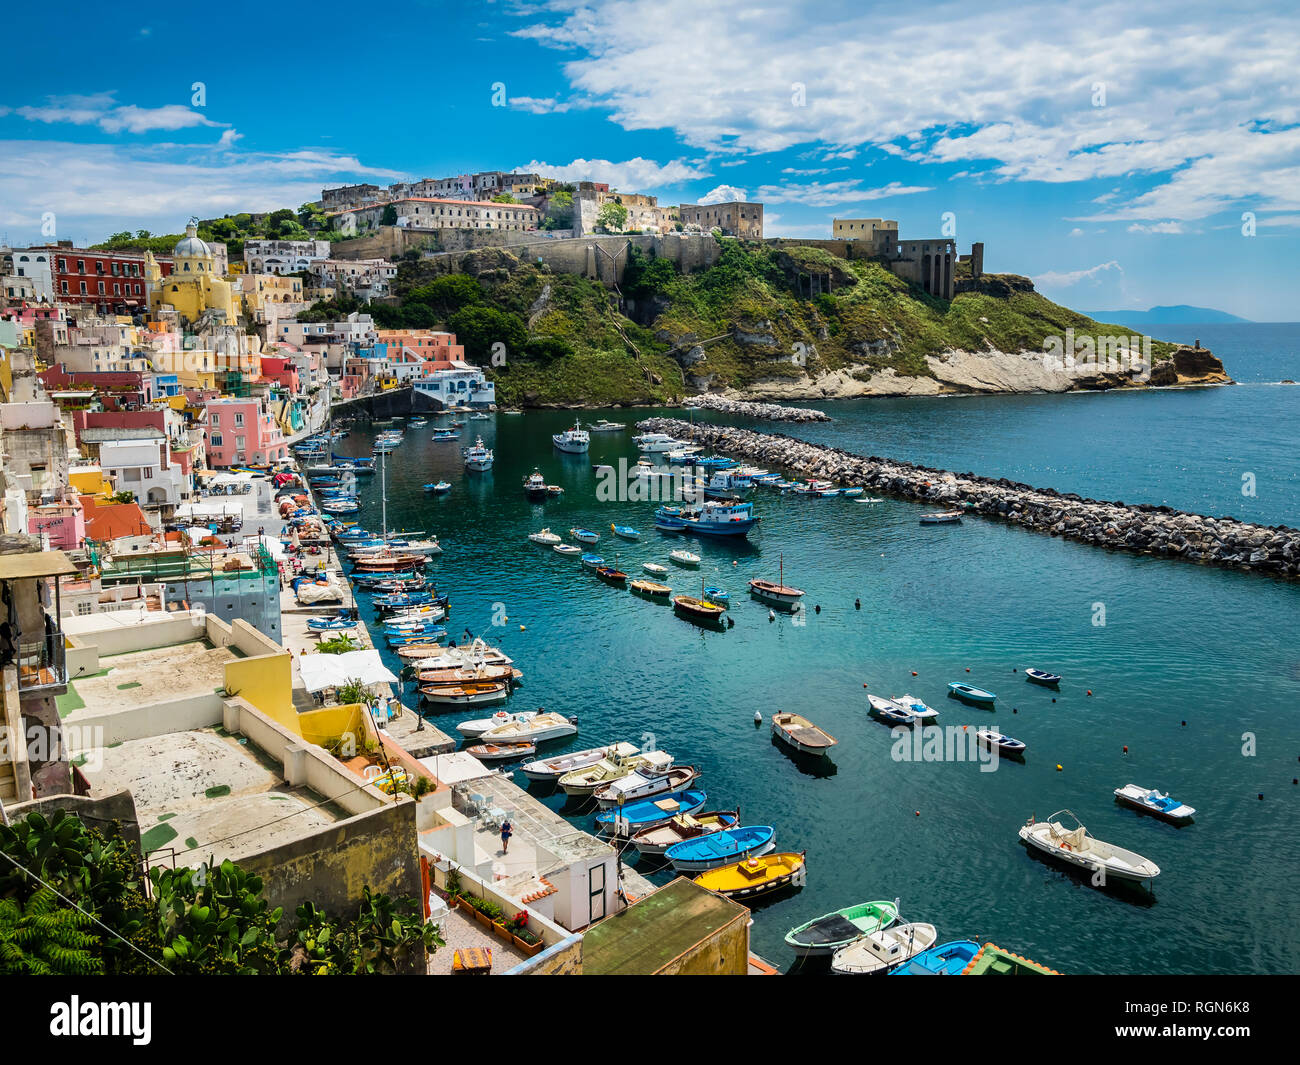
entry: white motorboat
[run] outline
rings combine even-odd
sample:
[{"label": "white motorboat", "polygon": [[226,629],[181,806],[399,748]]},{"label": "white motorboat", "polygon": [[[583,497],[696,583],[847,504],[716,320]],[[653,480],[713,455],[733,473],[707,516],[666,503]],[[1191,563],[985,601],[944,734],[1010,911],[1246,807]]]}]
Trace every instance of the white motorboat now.
[{"label": "white motorboat", "polygon": [[502,710],[485,719],[468,720],[457,725],[457,731],[468,737],[477,738],[495,728],[511,723],[530,720],[538,712],[532,711],[513,713]]},{"label": "white motorboat", "polygon": [[701,560],[700,556],[684,549],[679,549],[670,553],[670,560],[684,566],[698,566]]},{"label": "white motorboat", "polygon": [[1019,830],[1019,838],[1029,845],[1069,865],[1091,872],[1099,872],[1106,878],[1128,881],[1149,881],[1161,873],[1158,865],[1140,854],[1097,839],[1089,835],[1085,827],[1071,811],[1063,809],[1051,815],[1045,821],[1036,821],[1031,817]]},{"label": "white motorboat", "polygon": [[523,480],[523,487],[527,496],[534,499],[546,497],[547,491],[547,485],[544,477],[536,467],[532,473]]},{"label": "white motorboat", "polygon": [[685,788],[691,785],[699,776],[699,770],[693,766],[671,765],[665,766],[643,767],[619,779],[610,782],[596,789],[593,794],[601,808],[605,809]]},{"label": "white motorboat", "polygon": [[656,576],[665,576],[668,572],[668,567],[654,562],[645,562],[642,568],[646,572]]},{"label": "white motorboat", "polygon": [[575,421],[573,428],[552,436],[553,444],[555,448],[564,453],[578,454],[588,452],[590,441],[589,433],[581,428],[579,422]]},{"label": "white motorboat", "polygon": [[575,719],[552,711],[535,713],[524,720],[517,720],[499,725],[479,734],[484,743],[538,743],[574,735],[579,731]]},{"label": "white motorboat", "polygon": [[937,931],[934,925],[920,922],[909,922],[892,926],[866,935],[837,950],[832,957],[831,966],[832,972],[838,975],[883,974],[934,946],[937,939]]},{"label": "white motorboat", "polygon": [[554,546],[552,550],[563,555],[570,556],[582,554],[582,550],[579,546],[562,543],[559,543]]},{"label": "white motorboat", "polygon": [[494,452],[485,446],[481,437],[476,437],[475,445],[462,451],[466,470],[470,472],[487,472],[492,468],[494,461]]},{"label": "white motorboat", "polygon": [[632,437],[633,442],[641,453],[662,453],[675,450],[685,446],[683,442],[667,434],[651,432]]},{"label": "white motorboat", "polygon": [[1155,789],[1149,789],[1133,784],[1129,784],[1115,790],[1114,794],[1118,800],[1138,809],[1175,822],[1189,820],[1195,815],[1195,809]]},{"label": "white motorboat", "polygon": [[601,419],[587,428],[591,432],[612,432],[623,431],[626,427],[626,423],[620,423]]},{"label": "white motorboat", "polygon": [[588,796],[607,783],[623,778],[644,767],[666,769],[672,765],[672,758],[668,753],[660,751],[647,751],[624,757],[604,758],[590,766],[568,772],[561,776],[558,782],[567,795],[579,797]]},{"label": "white motorboat", "polygon": [[913,717],[918,723],[927,724],[937,722],[939,715],[938,711],[930,707],[919,699],[909,694],[895,697],[894,702],[910,711]]},{"label": "white motorboat", "polygon": [[562,543],[562,537],[553,533],[547,528],[543,528],[542,530],[528,535],[528,539],[535,543],[548,546],[554,546]]},{"label": "white motorboat", "polygon": [[634,755],[639,751],[635,745],[623,741],[612,745],[574,752],[553,758],[537,760],[525,764],[519,768],[529,780],[540,782],[554,782],[567,773],[589,767],[606,758],[626,758]]}]

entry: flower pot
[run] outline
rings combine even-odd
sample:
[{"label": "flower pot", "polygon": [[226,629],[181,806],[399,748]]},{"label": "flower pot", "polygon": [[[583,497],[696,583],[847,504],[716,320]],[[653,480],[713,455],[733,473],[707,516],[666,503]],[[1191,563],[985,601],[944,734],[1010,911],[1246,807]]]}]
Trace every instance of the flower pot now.
[{"label": "flower pot", "polygon": [[517,936],[513,935],[511,938],[514,945],[527,956],[531,957],[538,953],[544,948],[545,944],[539,938],[536,942],[529,944]]},{"label": "flower pot", "polygon": [[471,904],[467,896],[461,895],[454,900],[457,907],[467,914],[472,916],[476,912],[474,908]]},{"label": "flower pot", "polygon": [[485,927],[491,928],[493,923],[489,917],[480,911],[476,910],[474,914],[477,921]]},{"label": "flower pot", "polygon": [[512,940],[512,934],[510,928],[503,920],[497,922],[493,922],[492,926],[494,933],[499,938],[508,943]]}]

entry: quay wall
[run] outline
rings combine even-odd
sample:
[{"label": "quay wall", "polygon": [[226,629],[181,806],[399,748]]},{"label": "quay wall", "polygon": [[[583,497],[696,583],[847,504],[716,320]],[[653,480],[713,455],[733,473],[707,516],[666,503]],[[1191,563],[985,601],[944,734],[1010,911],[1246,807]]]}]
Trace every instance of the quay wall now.
[{"label": "quay wall", "polygon": [[803,477],[854,485],[927,504],[937,509],[962,509],[964,513],[1002,520],[1054,536],[1108,548],[1266,574],[1292,580],[1300,576],[1300,530],[1286,526],[1266,526],[1184,512],[1166,506],[1100,501],[1011,481],[957,473],[811,444],[785,435],[665,418],[652,418],[638,423],[641,430],[665,432],[755,463],[789,470]]}]

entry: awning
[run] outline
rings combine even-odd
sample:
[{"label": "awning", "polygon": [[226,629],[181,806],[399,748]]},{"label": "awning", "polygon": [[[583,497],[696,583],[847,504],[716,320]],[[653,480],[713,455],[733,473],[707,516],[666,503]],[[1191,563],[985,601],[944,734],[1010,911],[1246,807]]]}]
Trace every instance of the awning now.
[{"label": "awning", "polygon": [[77,575],[79,571],[66,554],[60,551],[43,551],[41,552],[26,552],[0,555],[0,580],[15,580]]},{"label": "awning", "polygon": [[308,691],[315,692],[342,685],[352,680],[360,680],[363,684],[398,683],[398,679],[383,665],[378,650],[359,650],[336,655],[322,653],[304,654],[298,660],[300,674]]}]

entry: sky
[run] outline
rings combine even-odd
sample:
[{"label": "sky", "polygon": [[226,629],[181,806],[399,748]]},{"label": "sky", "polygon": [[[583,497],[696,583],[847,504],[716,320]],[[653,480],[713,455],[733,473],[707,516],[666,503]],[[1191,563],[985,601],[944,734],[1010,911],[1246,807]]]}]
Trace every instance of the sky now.
[{"label": "sky", "polygon": [[947,2],[922,5],[829,0],[810,6],[781,0],[577,0],[391,3],[373,11],[335,2],[252,4],[236,0],[218,6],[62,4],[56,25],[38,4],[6,11],[8,69],[0,93],[0,241],[14,246],[57,238],[86,244],[123,229],[178,233],[188,218],[291,207],[319,198],[323,186],[444,176],[484,170],[529,170],[659,195],[661,203],[762,200],[768,236],[830,237],[833,217],[896,218],[903,240],[954,234],[962,250],[984,241],[986,271],[1027,274],[1048,297],[1084,311],[1192,303],[1267,322],[1300,319],[1294,251],[1300,223],[1300,17],[1291,1],[1240,4]]}]

